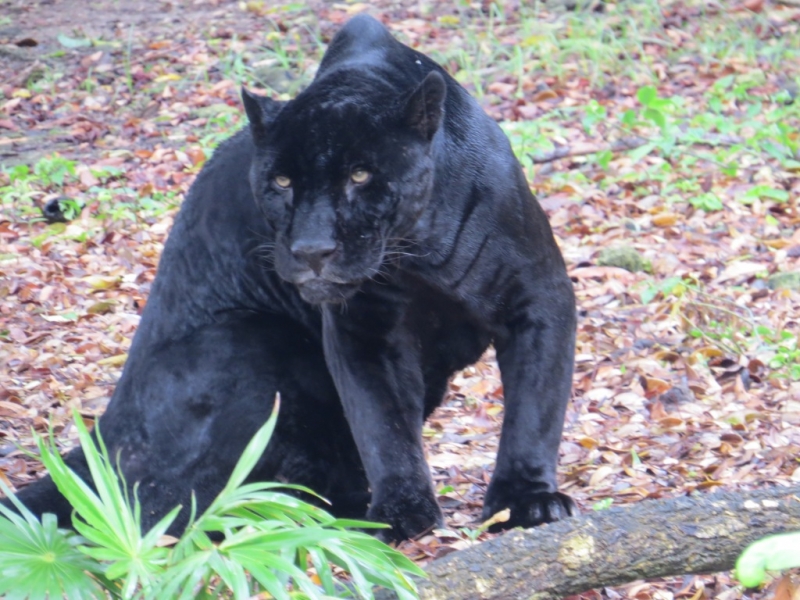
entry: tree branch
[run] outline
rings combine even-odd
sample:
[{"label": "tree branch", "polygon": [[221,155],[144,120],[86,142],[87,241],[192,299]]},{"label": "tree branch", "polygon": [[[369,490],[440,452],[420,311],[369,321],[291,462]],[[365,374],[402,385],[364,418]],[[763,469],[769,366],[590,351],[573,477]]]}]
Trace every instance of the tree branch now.
[{"label": "tree branch", "polygon": [[[541,164],[555,161],[562,158],[589,155],[607,151],[618,153],[633,149],[654,141],[648,138],[639,136],[628,136],[612,142],[597,143],[587,142],[581,142],[569,145],[556,146],[553,150],[528,155],[534,164]],[[744,139],[738,136],[708,134],[702,139],[681,139],[680,142],[688,145],[728,146],[743,143]]]},{"label": "tree branch", "polygon": [[[635,505],[587,514],[531,530],[510,532],[502,536],[433,561],[426,569],[431,579],[419,583],[420,597],[425,600],[499,600],[523,598],[549,600],[600,587],[617,585],[636,580],[687,574],[727,571],[732,569],[739,554],[751,542],[767,535],[800,529],[800,487],[775,488],[756,491],[724,492],[663,500],[644,501]],[[385,600],[393,596],[381,593],[375,597]]]},{"label": "tree branch", "polygon": [[650,142],[650,140],[636,136],[621,139],[611,143],[579,143],[568,145],[557,146],[553,150],[534,154],[529,154],[531,161],[536,164],[548,163],[563,158],[567,157],[589,155],[609,150],[613,152],[620,152],[636,148]]}]

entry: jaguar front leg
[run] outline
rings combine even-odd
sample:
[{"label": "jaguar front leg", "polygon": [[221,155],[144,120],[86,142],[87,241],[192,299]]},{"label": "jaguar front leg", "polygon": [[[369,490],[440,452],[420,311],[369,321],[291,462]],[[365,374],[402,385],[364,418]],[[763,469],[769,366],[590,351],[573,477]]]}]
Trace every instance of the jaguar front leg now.
[{"label": "jaguar front leg", "polygon": [[372,493],[367,519],[390,524],[391,530],[378,534],[386,540],[401,540],[415,537],[443,523],[442,513],[436,501],[429,470],[424,457],[421,432],[424,418],[424,386],[418,346],[412,334],[401,323],[401,308],[396,310],[384,304],[377,308],[355,298],[348,305],[346,313],[337,306],[324,305],[323,314],[323,335],[326,360],[342,401],[345,413],[365,469]]},{"label": "jaguar front leg", "polygon": [[576,317],[574,296],[571,281],[565,277],[536,286],[546,291],[546,297],[522,302],[516,314],[508,315],[505,335],[495,341],[505,394],[504,420],[495,471],[485,498],[483,516],[484,520],[504,509],[510,509],[510,520],[493,526],[491,532],[520,526],[526,528],[561,519],[574,514],[577,510],[571,498],[557,491],[556,468],[567,403],[570,395],[574,358]]}]

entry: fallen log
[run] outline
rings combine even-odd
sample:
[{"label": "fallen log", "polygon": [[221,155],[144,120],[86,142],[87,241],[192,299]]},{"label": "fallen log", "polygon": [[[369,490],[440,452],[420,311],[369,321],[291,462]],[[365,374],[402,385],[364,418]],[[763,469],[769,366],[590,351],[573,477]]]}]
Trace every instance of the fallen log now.
[{"label": "fallen log", "polygon": [[[732,570],[739,554],[752,541],[771,534],[800,530],[800,487],[774,487],[755,491],[729,491],[663,500],[644,501],[638,504],[590,513],[530,530],[515,531],[433,561],[426,569],[430,579],[418,583],[421,598],[425,600],[509,600],[513,599],[550,600],[600,587],[618,585],[641,579]],[[375,597],[384,600],[394,595],[381,593]]]}]

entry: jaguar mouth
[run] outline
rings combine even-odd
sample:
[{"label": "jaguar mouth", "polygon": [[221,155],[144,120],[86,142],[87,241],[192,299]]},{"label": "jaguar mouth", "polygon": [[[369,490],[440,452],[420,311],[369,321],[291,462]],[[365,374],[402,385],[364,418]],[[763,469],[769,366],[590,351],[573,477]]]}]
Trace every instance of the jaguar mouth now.
[{"label": "jaguar mouth", "polygon": [[360,286],[360,282],[356,283],[337,283],[326,280],[319,277],[315,277],[296,284],[302,298],[307,302],[313,304],[317,304],[330,303],[334,304],[344,302],[353,296],[358,290]]}]

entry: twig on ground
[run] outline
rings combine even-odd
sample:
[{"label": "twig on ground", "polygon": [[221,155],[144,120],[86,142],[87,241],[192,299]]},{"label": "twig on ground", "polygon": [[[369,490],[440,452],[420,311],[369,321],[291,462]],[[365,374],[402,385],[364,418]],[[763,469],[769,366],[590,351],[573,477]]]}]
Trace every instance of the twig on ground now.
[{"label": "twig on ground", "polygon": [[[589,155],[607,151],[616,153],[634,149],[654,141],[640,136],[628,136],[615,141],[602,143],[584,142],[568,145],[560,145],[550,151],[527,155],[534,164],[542,164],[552,162],[564,158]],[[680,140],[687,145],[729,146],[745,142],[742,137],[729,135],[709,135],[701,140]]]},{"label": "twig on ground", "polygon": [[650,142],[647,139],[636,136],[628,137],[609,143],[580,143],[569,145],[558,146],[551,151],[529,155],[533,163],[540,164],[552,162],[561,158],[594,154],[609,150],[613,152],[620,152],[633,149]]}]

